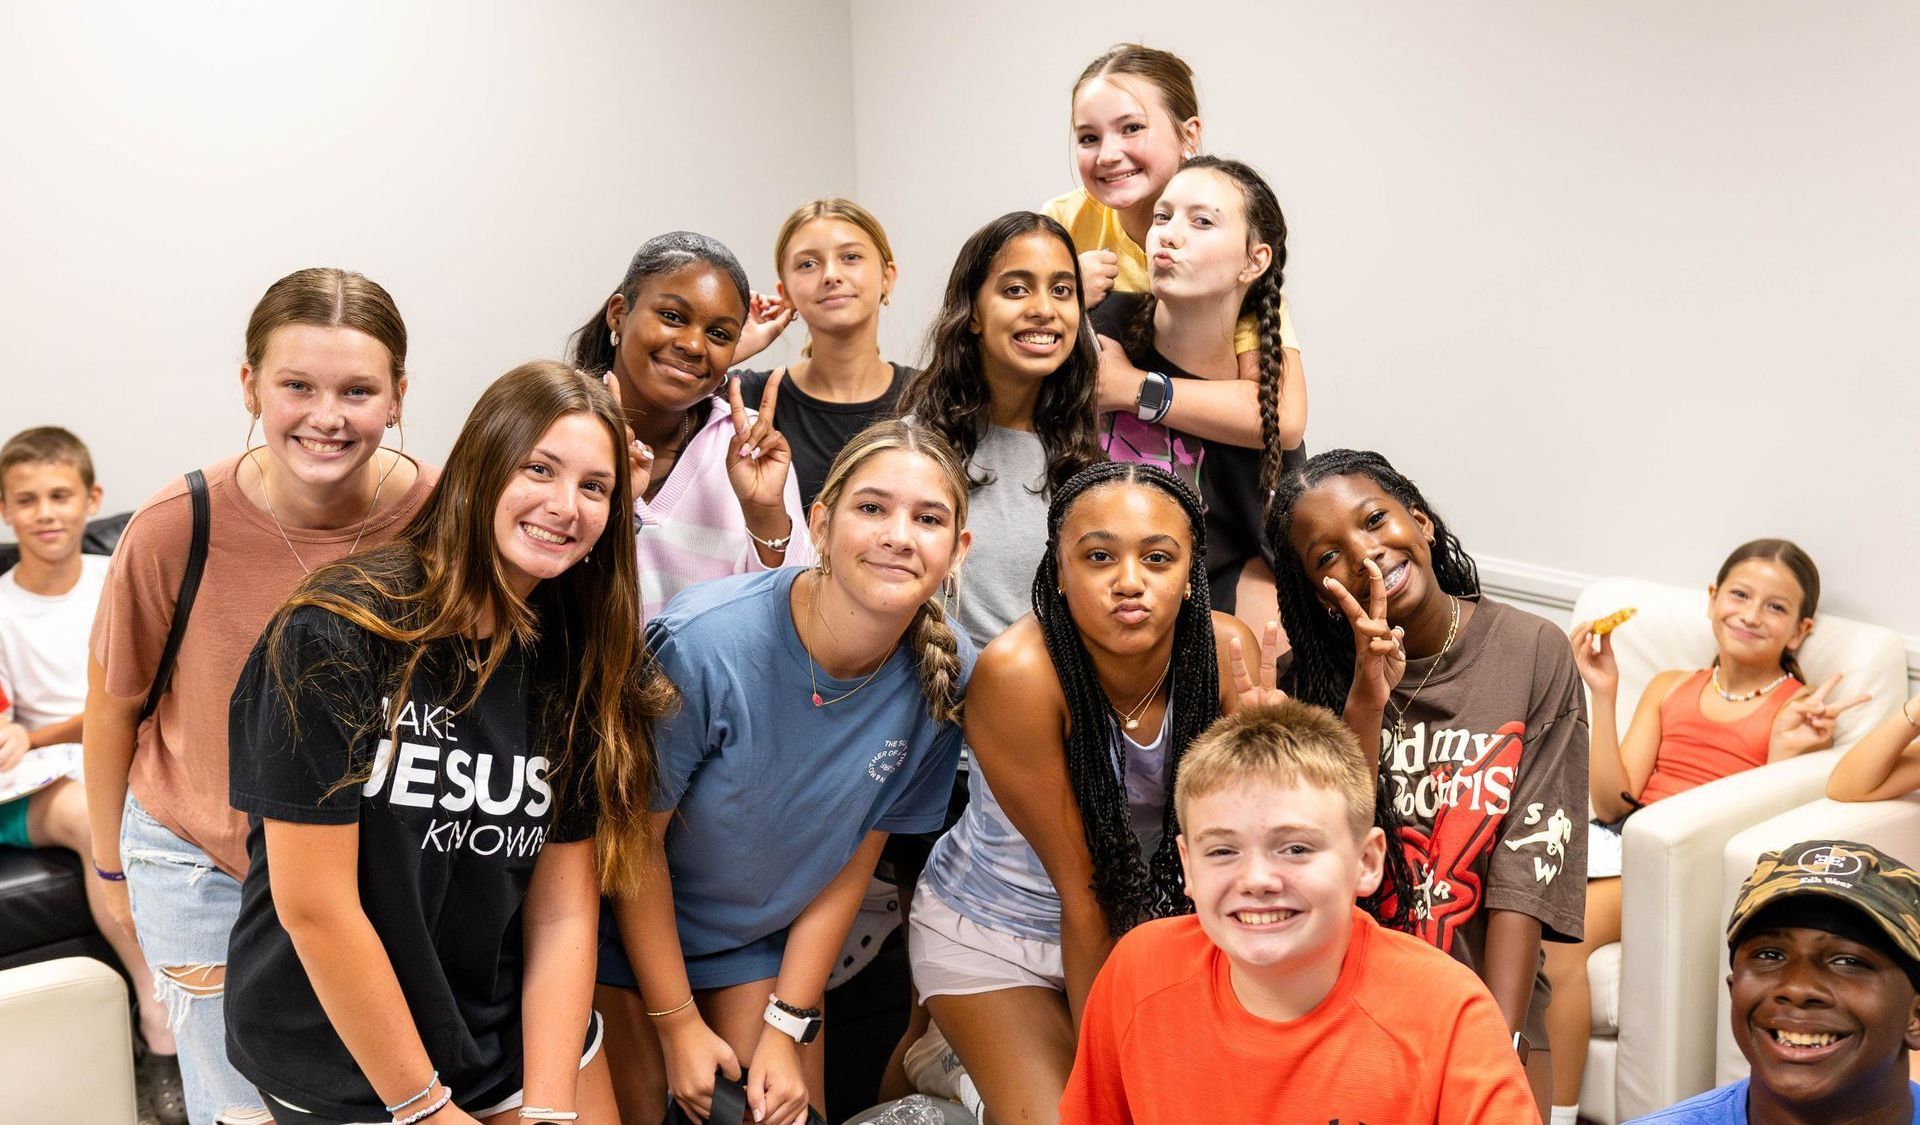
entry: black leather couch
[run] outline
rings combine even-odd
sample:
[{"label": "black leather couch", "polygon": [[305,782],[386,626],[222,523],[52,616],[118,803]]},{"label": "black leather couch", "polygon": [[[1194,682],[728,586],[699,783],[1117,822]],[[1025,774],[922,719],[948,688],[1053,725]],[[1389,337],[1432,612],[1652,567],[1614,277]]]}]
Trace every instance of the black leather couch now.
[{"label": "black leather couch", "polygon": [[[75,955],[91,956],[119,969],[119,962],[93,924],[85,896],[84,878],[88,877],[77,855],[62,848],[37,849],[0,848],[0,968]],[[131,514],[124,513],[89,522],[82,550],[91,554],[110,554]],[[0,544],[0,573],[11,568],[19,558],[16,544]]]}]

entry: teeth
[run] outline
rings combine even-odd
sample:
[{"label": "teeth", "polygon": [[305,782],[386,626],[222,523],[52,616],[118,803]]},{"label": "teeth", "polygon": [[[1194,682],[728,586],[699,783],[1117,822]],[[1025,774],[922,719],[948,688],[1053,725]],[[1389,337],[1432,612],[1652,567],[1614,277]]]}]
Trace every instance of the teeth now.
[{"label": "teeth", "polygon": [[530,524],[522,523],[522,527],[526,534],[537,541],[554,544],[563,544],[567,541],[567,537],[555,534]]},{"label": "teeth", "polygon": [[345,448],[346,443],[341,441],[323,442],[305,438],[296,439],[306,448],[317,453],[331,453],[338,452]]},{"label": "teeth", "polygon": [[1032,331],[1019,333],[1016,338],[1027,342],[1039,344],[1049,344],[1059,341],[1059,334],[1051,332]]},{"label": "teeth", "polygon": [[1237,916],[1242,923],[1250,925],[1268,925],[1277,923],[1291,915],[1291,911],[1243,911],[1238,912]]},{"label": "teeth", "polygon": [[1828,1046],[1838,1040],[1839,1036],[1833,1033],[1802,1033],[1785,1030],[1777,1030],[1773,1033],[1777,1041],[1791,1046],[1817,1048]]}]

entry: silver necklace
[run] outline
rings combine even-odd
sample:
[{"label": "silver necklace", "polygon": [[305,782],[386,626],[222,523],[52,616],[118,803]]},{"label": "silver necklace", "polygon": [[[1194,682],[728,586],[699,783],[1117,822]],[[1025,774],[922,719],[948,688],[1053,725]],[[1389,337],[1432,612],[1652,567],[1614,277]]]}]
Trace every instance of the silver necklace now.
[{"label": "silver necklace", "polygon": [[[817,668],[805,635],[800,637],[808,662],[812,706],[819,708],[847,699],[868,685],[888,662],[893,654],[890,650],[861,682],[851,689],[831,699],[823,698],[817,687]],[[809,616],[817,623],[819,619],[817,603],[820,591],[820,581],[816,579],[809,607]]]},{"label": "silver necklace", "polygon": [[1790,673],[1783,672],[1779,677],[1764,686],[1745,693],[1731,693],[1723,686],[1719,676],[1719,669],[1717,662],[1713,667],[1710,679],[1712,687],[1723,700],[1732,703],[1741,703],[1750,701],[1772,692],[1789,678]]},{"label": "silver necklace", "polygon": [[1404,739],[1404,716],[1438,670],[1456,638],[1459,619],[1459,598],[1450,595],[1451,613],[1449,627],[1441,649],[1421,682],[1409,696],[1406,704],[1396,710],[1392,729],[1394,742],[1398,743]]},{"label": "silver necklace", "polygon": [[[271,519],[286,545],[305,575],[311,575],[311,570],[298,553],[273,507],[267,477],[255,456],[257,448],[248,452],[248,458],[253,464],[260,479],[261,492]],[[398,457],[379,478],[369,508],[360,523],[360,527],[347,553],[352,554],[357,548],[376,508],[379,496],[386,479],[400,462]]]}]

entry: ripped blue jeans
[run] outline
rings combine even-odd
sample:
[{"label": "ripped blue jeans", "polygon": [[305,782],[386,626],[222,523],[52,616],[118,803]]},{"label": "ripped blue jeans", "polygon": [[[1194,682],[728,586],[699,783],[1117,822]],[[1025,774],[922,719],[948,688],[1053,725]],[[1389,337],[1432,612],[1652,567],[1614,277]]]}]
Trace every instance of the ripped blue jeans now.
[{"label": "ripped blue jeans", "polygon": [[121,857],[139,944],[152,970],[158,999],[166,1006],[177,1042],[190,1125],[252,1125],[269,1120],[256,1088],[231,1067],[225,1050],[224,978],[204,979],[209,970],[225,973],[230,932],[240,912],[241,884],[217,868],[200,848],[179,838],[147,813],[129,793],[121,825]]}]

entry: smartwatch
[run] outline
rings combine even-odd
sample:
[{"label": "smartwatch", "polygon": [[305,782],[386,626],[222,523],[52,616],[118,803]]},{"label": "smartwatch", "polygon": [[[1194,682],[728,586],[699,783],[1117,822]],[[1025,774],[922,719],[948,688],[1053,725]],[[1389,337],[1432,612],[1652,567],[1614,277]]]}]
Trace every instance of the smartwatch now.
[{"label": "smartwatch", "polygon": [[817,1038],[824,1024],[823,1011],[820,1007],[802,1009],[785,1003],[776,996],[770,996],[764,1015],[765,1023],[793,1039],[798,1044],[807,1044]]},{"label": "smartwatch", "polygon": [[1145,373],[1137,397],[1137,418],[1148,423],[1158,423],[1170,409],[1173,395],[1171,380],[1164,374],[1150,371]]}]

